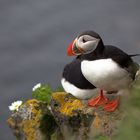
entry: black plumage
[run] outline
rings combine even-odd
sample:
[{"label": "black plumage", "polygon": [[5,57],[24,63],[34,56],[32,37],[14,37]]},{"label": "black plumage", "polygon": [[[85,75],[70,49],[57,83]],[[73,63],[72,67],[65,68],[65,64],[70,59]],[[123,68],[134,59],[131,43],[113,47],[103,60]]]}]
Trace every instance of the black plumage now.
[{"label": "black plumage", "polygon": [[86,80],[81,71],[81,59],[77,58],[78,59],[73,60],[71,63],[66,65],[63,72],[63,78],[70,83],[71,83],[77,87],[81,89],[92,89],[96,88],[95,86],[90,83],[90,82]]}]

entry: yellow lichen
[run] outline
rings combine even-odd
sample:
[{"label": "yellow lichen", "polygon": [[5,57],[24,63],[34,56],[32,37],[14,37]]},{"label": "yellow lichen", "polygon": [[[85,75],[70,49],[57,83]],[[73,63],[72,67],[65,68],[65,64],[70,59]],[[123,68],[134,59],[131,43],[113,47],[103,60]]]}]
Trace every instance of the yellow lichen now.
[{"label": "yellow lichen", "polygon": [[[18,125],[15,120],[11,117],[7,120],[7,123],[11,126],[9,127],[14,128],[14,132],[16,135],[17,137],[20,133],[20,128],[24,129],[23,130],[24,135],[25,133],[26,140],[38,140],[38,136],[40,132],[36,130],[39,130],[40,124],[40,120],[42,116],[42,111],[40,107],[40,102],[34,99],[30,100],[29,100],[24,103],[20,108],[25,107],[23,108],[28,108],[27,113],[29,116],[18,122]],[[16,129],[15,130],[15,125],[18,128]]]},{"label": "yellow lichen", "polygon": [[57,92],[53,94],[52,97],[52,98],[62,104],[66,101],[64,100],[66,95],[66,93],[62,92],[61,92]]},{"label": "yellow lichen", "polygon": [[39,101],[38,101],[34,99],[33,100],[29,100],[24,104],[27,105],[29,107],[31,107],[31,118],[28,120],[29,119],[23,120],[22,124],[23,130],[27,138],[27,140],[37,140],[37,138],[38,132],[36,130],[39,128],[40,124],[40,120],[42,111],[38,109],[39,107]]},{"label": "yellow lichen", "polygon": [[28,105],[38,106],[39,101],[35,99],[32,99],[27,101],[26,100],[25,104]]},{"label": "yellow lichen", "polygon": [[57,101],[57,103],[58,101],[60,105],[59,110],[62,114],[70,116],[72,116],[74,113],[73,114],[74,110],[79,110],[83,109],[84,106],[80,100],[73,98],[69,98],[66,102],[65,99],[66,93],[62,92],[58,92],[54,94],[53,95],[53,99]]}]

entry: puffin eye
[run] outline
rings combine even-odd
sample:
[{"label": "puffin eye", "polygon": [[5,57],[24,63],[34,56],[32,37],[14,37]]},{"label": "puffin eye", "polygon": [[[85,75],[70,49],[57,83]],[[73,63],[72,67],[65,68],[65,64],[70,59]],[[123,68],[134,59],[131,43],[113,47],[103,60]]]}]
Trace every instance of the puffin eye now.
[{"label": "puffin eye", "polygon": [[82,40],[84,44],[86,41],[84,38],[84,36]]}]

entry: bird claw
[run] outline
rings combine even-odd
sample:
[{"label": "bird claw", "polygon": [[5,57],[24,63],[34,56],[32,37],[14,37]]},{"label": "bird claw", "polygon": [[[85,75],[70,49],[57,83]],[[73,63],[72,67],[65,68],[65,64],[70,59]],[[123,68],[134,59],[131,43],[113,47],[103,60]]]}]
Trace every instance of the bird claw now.
[{"label": "bird claw", "polygon": [[118,96],[115,100],[111,101],[104,106],[104,110],[108,112],[114,112],[117,108],[119,105],[119,98]]},{"label": "bird claw", "polygon": [[108,102],[108,98],[107,98],[103,95],[102,90],[100,94],[100,95],[88,101],[88,105],[94,107],[95,106],[104,105]]}]

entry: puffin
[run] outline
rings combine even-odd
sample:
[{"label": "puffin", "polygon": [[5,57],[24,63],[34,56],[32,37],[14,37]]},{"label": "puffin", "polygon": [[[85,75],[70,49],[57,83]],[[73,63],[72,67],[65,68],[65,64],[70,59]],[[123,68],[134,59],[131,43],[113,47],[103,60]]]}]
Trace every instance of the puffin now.
[{"label": "puffin", "polygon": [[[112,45],[104,45],[103,41],[99,34],[93,31],[85,31],[80,34],[72,41],[68,47],[67,52],[68,56],[76,56],[76,58],[70,63],[66,65],[63,71],[63,73],[61,81],[63,87],[65,91],[80,99],[91,99],[88,101],[88,105],[93,107],[101,105],[103,106],[105,111],[111,112],[116,110],[119,104],[119,100],[120,98],[118,95],[114,100],[110,101],[104,94],[104,91],[107,91],[107,93],[116,93],[121,90],[124,89],[128,88],[134,80],[135,78],[136,73],[138,69],[138,64],[134,62],[132,58],[133,56],[137,56],[139,54],[133,55],[129,55],[117,47]],[[99,95],[93,98],[92,98],[95,93],[96,93],[99,92]]]}]

